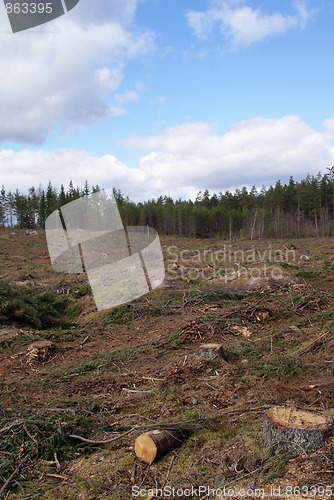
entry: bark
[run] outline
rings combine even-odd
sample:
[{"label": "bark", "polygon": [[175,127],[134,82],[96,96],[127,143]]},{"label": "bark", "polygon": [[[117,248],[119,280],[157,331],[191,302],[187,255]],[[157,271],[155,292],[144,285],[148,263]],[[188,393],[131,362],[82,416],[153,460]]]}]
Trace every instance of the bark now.
[{"label": "bark", "polygon": [[263,428],[263,447],[277,446],[285,451],[298,455],[307,452],[313,452],[325,445],[333,433],[334,425],[333,419],[329,416],[322,415],[289,407],[281,407],[277,406],[269,409],[265,414]]}]

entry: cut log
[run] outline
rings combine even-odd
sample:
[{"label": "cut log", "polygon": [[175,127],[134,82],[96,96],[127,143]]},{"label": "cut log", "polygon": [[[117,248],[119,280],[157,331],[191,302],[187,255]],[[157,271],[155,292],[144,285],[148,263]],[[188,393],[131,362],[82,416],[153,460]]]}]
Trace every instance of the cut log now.
[{"label": "cut log", "polygon": [[287,452],[298,455],[307,452],[313,452],[326,445],[332,434],[334,429],[334,422],[332,417],[291,408],[292,407],[281,407],[277,406],[270,409],[265,413],[263,428],[263,444],[264,448],[275,446]]},{"label": "cut log", "polygon": [[139,435],[135,441],[135,454],[140,460],[148,464],[151,464],[172,450],[181,445],[186,436],[181,430],[161,430],[158,429]]}]

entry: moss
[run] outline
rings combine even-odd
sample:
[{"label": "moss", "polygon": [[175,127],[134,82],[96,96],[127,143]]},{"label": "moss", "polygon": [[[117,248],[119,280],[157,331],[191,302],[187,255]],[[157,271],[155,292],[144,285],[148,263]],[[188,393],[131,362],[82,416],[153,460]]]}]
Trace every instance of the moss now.
[{"label": "moss", "polygon": [[81,494],[88,495],[90,496],[86,498],[92,498],[91,494],[94,494],[94,498],[98,498],[95,496],[104,490],[104,477],[82,477],[79,476],[75,478],[75,484],[78,488]]},{"label": "moss", "polygon": [[269,379],[274,378],[278,380],[283,380],[291,378],[298,375],[303,372],[305,368],[303,360],[300,358],[289,356],[280,355],[276,355],[272,358],[263,362],[259,365],[260,371],[260,375],[265,379]]},{"label": "moss", "polygon": [[124,451],[122,455],[119,457],[118,462],[118,470],[121,472],[128,473],[128,472],[134,465],[136,459],[135,458],[135,454],[128,451]]}]

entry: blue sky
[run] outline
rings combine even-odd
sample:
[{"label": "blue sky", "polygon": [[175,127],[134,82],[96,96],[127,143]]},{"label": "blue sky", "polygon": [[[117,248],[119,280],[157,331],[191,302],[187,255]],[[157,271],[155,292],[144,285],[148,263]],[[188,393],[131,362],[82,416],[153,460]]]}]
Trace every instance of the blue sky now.
[{"label": "blue sky", "polygon": [[4,7],[0,7],[0,184],[9,189],[27,190],[30,186],[47,185],[49,178],[56,187],[71,180],[82,186],[85,179],[104,188],[116,187],[135,201],[166,194],[187,199],[205,188],[217,192],[244,186],[268,186],[280,178],[284,183],[292,174],[296,180],[334,165],[334,123],[333,94],[334,66],[332,61],[334,4],[331,0],[96,0],[81,0],[77,7],[57,20],[26,32],[11,34]]}]

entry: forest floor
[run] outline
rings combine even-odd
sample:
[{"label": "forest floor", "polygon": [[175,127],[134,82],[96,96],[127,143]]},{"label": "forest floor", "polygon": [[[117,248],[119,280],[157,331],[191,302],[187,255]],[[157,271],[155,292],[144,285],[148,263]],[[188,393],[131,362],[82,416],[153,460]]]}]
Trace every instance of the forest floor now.
[{"label": "forest floor", "polygon": [[[0,350],[0,495],[7,499],[112,499],[116,500],[166,498],[175,498],[220,498],[256,498],[330,498],[334,490],[334,442],[317,452],[293,457],[279,451],[262,449],[262,426],[264,412],[273,405],[286,405],[334,416],[334,241],[330,239],[243,241],[200,240],[172,237],[161,237],[166,269],[165,282],[148,295],[112,310],[97,312],[86,276],[57,273],[51,268],[44,231],[38,231],[38,235],[4,228],[0,230]],[[134,454],[134,440],[143,431],[162,427],[184,428],[190,433],[181,446],[150,466],[139,461]],[[40,361],[27,357],[27,347],[37,340],[50,340],[57,348],[49,359]],[[199,344],[214,342],[224,345],[225,358],[206,359],[200,356]],[[90,444],[70,435],[80,436],[94,441],[116,439],[108,444]]]}]

